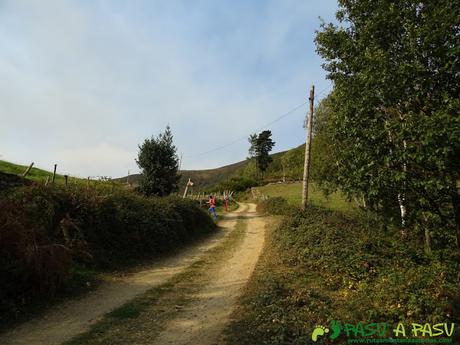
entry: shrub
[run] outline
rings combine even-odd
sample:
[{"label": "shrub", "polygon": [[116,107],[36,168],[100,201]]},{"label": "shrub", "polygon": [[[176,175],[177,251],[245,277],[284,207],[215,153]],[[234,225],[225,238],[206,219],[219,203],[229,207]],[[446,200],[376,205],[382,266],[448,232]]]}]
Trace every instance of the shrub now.
[{"label": "shrub", "polygon": [[[453,322],[458,323],[460,306],[460,261],[453,242],[449,254],[433,251],[432,255],[428,255],[415,244],[401,238],[399,229],[385,228],[380,219],[365,214],[351,218],[336,212],[310,206],[306,210],[286,217],[278,227],[269,232],[266,247],[244,295],[235,321],[228,330],[227,344],[306,344],[311,338],[311,333],[316,324],[329,325],[333,319],[353,324],[359,323],[388,322],[392,327],[401,320],[405,324],[424,322],[430,323]],[[346,339],[338,338],[334,343],[344,343]],[[323,343],[333,343],[324,338]],[[457,334],[454,344],[460,340]]]},{"label": "shrub", "polygon": [[38,298],[51,297],[64,288],[68,282],[75,265],[108,268],[130,263],[131,261],[154,256],[171,251],[191,240],[212,230],[215,226],[210,217],[192,201],[172,197],[160,198],[148,198],[127,192],[121,192],[105,195],[92,190],[39,186],[35,185],[28,187],[22,187],[0,199],[0,279],[3,283],[0,287],[0,323],[6,320],[2,318],[18,316],[23,306],[29,304]]},{"label": "shrub", "polygon": [[262,212],[274,215],[287,215],[293,212],[293,207],[288,204],[287,200],[282,197],[273,197],[275,198],[271,198],[264,200],[258,204],[257,211]]},{"label": "shrub", "polygon": [[212,188],[212,191],[223,191],[227,190],[237,192],[243,192],[251,188],[251,187],[255,187],[259,185],[259,182],[251,178],[243,177],[234,177],[229,180],[221,182]]}]

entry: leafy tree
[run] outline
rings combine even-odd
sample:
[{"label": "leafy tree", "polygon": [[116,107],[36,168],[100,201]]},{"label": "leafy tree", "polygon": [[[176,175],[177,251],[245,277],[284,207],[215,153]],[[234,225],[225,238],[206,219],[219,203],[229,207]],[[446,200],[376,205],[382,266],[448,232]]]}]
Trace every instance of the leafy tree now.
[{"label": "leafy tree", "polygon": [[320,102],[316,107],[314,112],[313,127],[313,135],[311,155],[311,173],[312,179],[327,193],[335,191],[339,186],[337,179],[336,164],[337,166],[337,159],[333,154],[333,144],[340,144],[334,142],[333,136],[335,129],[333,121],[334,117],[330,96],[328,96],[320,101]]},{"label": "leafy tree", "polygon": [[239,169],[238,174],[245,177],[253,179],[257,179],[258,176],[256,166],[255,160],[256,159],[252,158],[248,160],[247,164],[245,164],[243,168]]},{"label": "leafy tree", "polygon": [[248,159],[250,159],[255,158],[256,154],[256,150],[257,144],[258,135],[254,133],[249,136],[248,141],[250,145],[249,151],[249,155]]},{"label": "leafy tree", "polygon": [[457,1],[447,0],[432,1],[348,0],[339,0],[338,25],[324,23],[316,38],[318,52],[326,61],[324,68],[329,72],[328,76],[334,83],[334,90],[330,96],[331,160],[335,166],[333,174],[327,178],[333,180],[349,196],[363,196],[371,208],[386,212],[391,219],[399,215],[403,226],[413,225],[415,229],[425,229],[425,239],[429,247],[429,231],[452,226],[456,219],[457,241],[460,245],[460,216],[458,193],[456,183],[459,177],[460,135],[460,103],[458,99],[460,81],[459,64],[459,28],[460,8]]},{"label": "leafy tree", "polygon": [[265,130],[258,134],[259,135],[254,134],[250,136],[248,140],[250,144],[249,153],[251,157],[255,158],[257,170],[263,174],[267,169],[272,160],[270,153],[272,149],[275,144],[271,138],[272,134],[270,130]]},{"label": "leafy tree", "polygon": [[297,180],[302,180],[305,155],[305,144],[299,147],[288,151],[283,155],[281,159],[283,167],[285,171],[286,176],[292,179]]},{"label": "leafy tree", "polygon": [[143,176],[139,188],[142,193],[147,196],[155,195],[162,196],[168,195],[178,189],[178,183],[180,176],[178,173],[178,158],[176,153],[177,149],[173,144],[173,136],[169,126],[167,126],[164,133],[160,134],[157,138],[151,137],[150,139],[146,139],[142,145],[139,145],[139,153],[136,162],[141,170]]}]

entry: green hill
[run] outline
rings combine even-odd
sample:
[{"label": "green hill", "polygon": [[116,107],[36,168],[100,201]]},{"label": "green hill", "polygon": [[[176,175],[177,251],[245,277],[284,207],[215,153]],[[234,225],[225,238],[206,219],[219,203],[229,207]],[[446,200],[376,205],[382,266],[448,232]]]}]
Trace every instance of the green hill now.
[{"label": "green hill", "polygon": [[[27,175],[26,178],[22,178],[22,174],[27,170],[28,166],[22,165],[0,160],[0,181],[1,189],[5,189],[8,185],[10,187],[21,184],[26,184],[31,181],[44,183],[49,177],[49,181],[51,181],[54,173],[40,168],[33,167]],[[91,184],[103,188],[111,188],[119,183],[115,183],[91,179]],[[73,184],[86,185],[89,180],[76,177],[70,176],[68,178],[68,184]],[[56,174],[55,179],[55,184],[64,185],[65,181],[64,175]]]},{"label": "green hill", "polygon": [[[251,177],[250,167],[251,163],[249,160],[246,160],[235,163],[214,169],[192,170],[184,170],[180,171],[182,176],[179,183],[181,192],[190,178],[194,184],[193,189],[196,191],[201,191],[212,187],[221,182],[228,180],[233,177],[238,176],[242,176]],[[283,175],[281,164],[281,157],[290,150],[272,154],[273,161],[268,170],[266,175],[266,179],[277,179],[282,177]],[[135,185],[137,185],[142,175],[138,174],[129,175],[129,182]],[[127,182],[127,176],[125,176],[114,180],[121,182]],[[297,150],[297,148],[291,150],[293,150]]]},{"label": "green hill", "polygon": [[[236,163],[213,169],[193,170],[181,170],[182,177],[179,183],[182,192],[189,178],[194,182],[193,188],[194,192],[202,191],[210,188],[235,176],[241,176],[254,178],[255,170],[254,163],[248,160],[244,160]],[[296,180],[300,178],[303,165],[303,156],[304,144],[292,149],[272,154],[273,161],[270,165],[264,177],[268,181],[280,180],[284,177],[291,180]],[[0,160],[0,172],[16,175],[22,175],[27,168],[27,166],[12,163]],[[27,179],[37,182],[44,182],[48,178],[52,178],[53,173],[39,168],[33,167],[27,176]],[[141,178],[141,174],[134,174],[129,176],[129,182],[136,186]],[[289,164],[283,168],[282,159],[285,155],[292,156]],[[82,179],[70,177],[69,183],[81,183],[86,182],[86,179]],[[59,184],[64,184],[64,176],[57,173],[55,182]],[[114,179],[115,182],[126,183],[127,176]]]},{"label": "green hill", "polygon": [[[5,174],[22,175],[26,170],[28,166],[11,163],[6,161],[0,160],[0,172],[7,173]],[[39,168],[33,167],[27,176],[27,179],[38,182],[46,181],[47,177],[52,178],[53,173]],[[60,183],[64,183],[64,175],[56,174],[55,182]]]}]

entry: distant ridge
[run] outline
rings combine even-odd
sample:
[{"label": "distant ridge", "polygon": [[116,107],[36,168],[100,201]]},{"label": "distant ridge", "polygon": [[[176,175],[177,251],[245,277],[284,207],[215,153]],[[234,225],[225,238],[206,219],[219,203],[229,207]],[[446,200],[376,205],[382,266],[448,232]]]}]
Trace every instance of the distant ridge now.
[{"label": "distant ridge", "polygon": [[[181,178],[179,185],[180,185],[179,189],[182,190],[189,178],[191,179],[194,184],[193,189],[200,190],[204,188],[209,187],[219,182],[235,176],[240,169],[244,168],[248,161],[244,160],[236,163],[213,169],[195,170],[180,170]],[[142,174],[134,174],[129,176],[129,182],[135,185],[138,184]],[[125,182],[127,181],[127,176],[121,178],[115,179],[116,181]]]},{"label": "distant ridge", "polygon": [[[213,186],[219,182],[224,181],[238,175],[239,172],[248,164],[249,160],[245,160],[239,162],[213,169],[193,170],[181,170],[180,173],[182,175],[179,184],[179,190],[182,190],[189,178],[191,179],[194,184],[193,189],[198,191]],[[134,174],[129,176],[130,183],[137,185],[141,177],[141,174]],[[281,156],[288,151],[283,151],[270,155],[274,158]],[[121,178],[115,179],[116,181],[125,182],[127,181],[127,176]]]}]

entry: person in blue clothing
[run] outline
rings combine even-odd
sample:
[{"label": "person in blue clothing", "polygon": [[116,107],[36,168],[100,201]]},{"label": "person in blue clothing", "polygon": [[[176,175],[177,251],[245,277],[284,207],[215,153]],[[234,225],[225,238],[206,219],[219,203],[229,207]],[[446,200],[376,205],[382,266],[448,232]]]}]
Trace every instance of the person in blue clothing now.
[{"label": "person in blue clothing", "polygon": [[208,199],[207,204],[209,205],[209,209],[208,209],[210,213],[214,219],[217,219],[216,208],[216,199],[211,194]]}]

